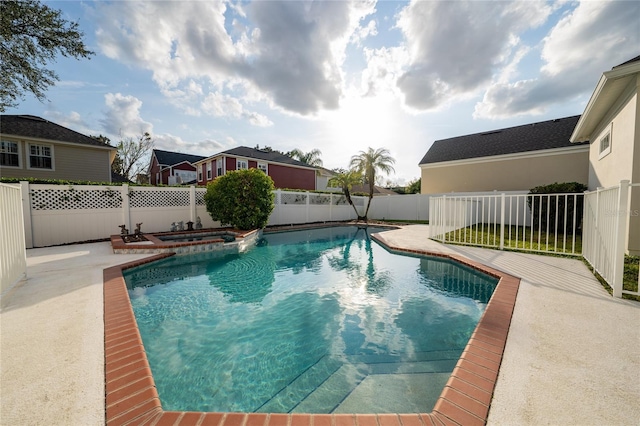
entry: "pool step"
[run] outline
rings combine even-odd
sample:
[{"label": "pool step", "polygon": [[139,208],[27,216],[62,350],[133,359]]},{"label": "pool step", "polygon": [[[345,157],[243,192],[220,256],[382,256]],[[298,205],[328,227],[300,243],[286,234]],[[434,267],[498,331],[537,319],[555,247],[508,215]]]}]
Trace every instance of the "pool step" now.
[{"label": "pool step", "polygon": [[[352,355],[346,357],[347,363],[334,372],[328,379],[293,408],[292,412],[326,413],[340,412],[340,406],[368,376],[392,375],[421,375],[422,379],[428,382],[433,381],[437,383],[437,395],[441,392],[443,386],[458,360],[462,350],[452,350],[415,353],[409,361],[404,356],[392,355]],[[428,378],[433,376],[433,380]],[[444,382],[440,385],[444,377]]]},{"label": "pool step", "polygon": [[330,377],[296,406],[290,412],[305,413],[331,413],[357,386],[366,377],[366,373],[361,370],[362,365],[358,366],[350,364],[344,364]]},{"label": "pool step", "polygon": [[313,392],[325,381],[333,375],[344,363],[327,355],[326,355],[319,360],[268,401],[256,410],[256,412],[289,412],[300,403],[300,401]]},{"label": "pool step", "polygon": [[325,355],[269,400],[254,411],[258,412],[293,412],[326,413],[334,412],[347,397],[370,375],[437,374],[444,374],[449,375],[455,366],[462,351],[460,350],[437,351],[414,353],[408,360],[406,356],[398,355],[352,355],[337,357]]}]

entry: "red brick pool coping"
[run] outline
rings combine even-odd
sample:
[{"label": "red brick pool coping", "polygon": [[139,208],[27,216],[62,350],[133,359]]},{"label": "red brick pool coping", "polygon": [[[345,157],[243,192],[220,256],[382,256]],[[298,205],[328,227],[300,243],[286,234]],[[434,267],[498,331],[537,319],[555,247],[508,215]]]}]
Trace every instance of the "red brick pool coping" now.
[{"label": "red brick pool coping", "polygon": [[520,279],[490,267],[454,254],[445,254],[391,247],[384,243],[389,250],[451,259],[498,278],[499,282],[482,316],[431,413],[393,414],[310,414],[218,413],[163,411],[129,298],[122,272],[126,269],[175,255],[171,253],[157,254],[141,260],[127,263],[108,268],[103,271],[104,289],[105,395],[106,425],[156,425],[267,426],[421,426],[444,425],[485,425],[504,350],[518,290]]}]

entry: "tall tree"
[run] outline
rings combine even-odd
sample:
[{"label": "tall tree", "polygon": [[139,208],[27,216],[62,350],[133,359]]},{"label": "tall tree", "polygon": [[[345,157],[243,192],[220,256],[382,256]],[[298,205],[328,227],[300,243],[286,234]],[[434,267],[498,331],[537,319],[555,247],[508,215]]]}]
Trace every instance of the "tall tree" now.
[{"label": "tall tree", "polygon": [[149,163],[149,156],[153,148],[154,142],[151,136],[147,131],[136,138],[130,137],[122,139],[117,145],[117,150],[116,157],[112,164],[112,170],[132,181],[136,181],[137,176],[145,171]]},{"label": "tall tree", "polygon": [[396,162],[390,155],[389,151],[385,148],[374,149],[369,147],[366,151],[360,151],[360,153],[352,157],[350,163],[350,167],[362,174],[365,183],[369,188],[368,197],[369,197],[363,220],[367,221],[368,213],[373,196],[377,171],[388,173],[395,171],[392,165]]},{"label": "tall tree", "polygon": [[20,100],[24,99],[24,92],[31,92],[40,102],[46,99],[44,92],[59,79],[55,72],[46,68],[48,63],[55,60],[57,54],[78,59],[87,58],[95,53],[87,49],[82,39],[83,34],[78,28],[78,23],[70,22],[62,18],[61,11],[52,9],[36,0],[1,0],[0,5],[0,61],[2,68],[0,75],[0,112],[4,112],[6,108],[17,106]]},{"label": "tall tree", "polygon": [[421,178],[420,178],[410,181],[406,189],[406,193],[409,194],[419,194],[421,191]]},{"label": "tall tree", "polygon": [[314,149],[306,153],[296,148],[287,154],[288,156],[304,163],[313,167],[320,167],[324,164],[320,157],[322,153],[319,149]]},{"label": "tall tree", "polygon": [[357,170],[347,170],[349,171],[340,170],[338,174],[330,178],[328,182],[328,187],[337,187],[341,188],[347,201],[353,208],[359,221],[366,218],[360,215],[351,197],[351,192],[353,185],[359,185],[362,181],[362,176]]}]

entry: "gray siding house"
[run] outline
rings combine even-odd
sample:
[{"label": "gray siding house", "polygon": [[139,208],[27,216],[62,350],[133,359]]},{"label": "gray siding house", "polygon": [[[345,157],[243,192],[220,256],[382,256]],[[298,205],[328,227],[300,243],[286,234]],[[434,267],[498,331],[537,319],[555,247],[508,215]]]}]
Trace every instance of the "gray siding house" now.
[{"label": "gray siding house", "polygon": [[28,115],[0,115],[0,177],[78,180],[102,182],[111,182],[111,166],[116,154],[116,148],[87,136],[39,117]]}]

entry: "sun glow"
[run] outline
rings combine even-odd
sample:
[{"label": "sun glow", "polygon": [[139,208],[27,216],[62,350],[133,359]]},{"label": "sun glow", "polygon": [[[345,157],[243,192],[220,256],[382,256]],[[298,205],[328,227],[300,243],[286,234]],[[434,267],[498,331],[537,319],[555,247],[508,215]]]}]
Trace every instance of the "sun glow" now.
[{"label": "sun glow", "polygon": [[367,147],[378,147],[395,145],[399,130],[400,122],[393,99],[380,97],[371,98],[353,97],[345,99],[338,110],[327,113],[325,119],[327,132],[334,145],[344,148],[351,147],[361,150]]}]

